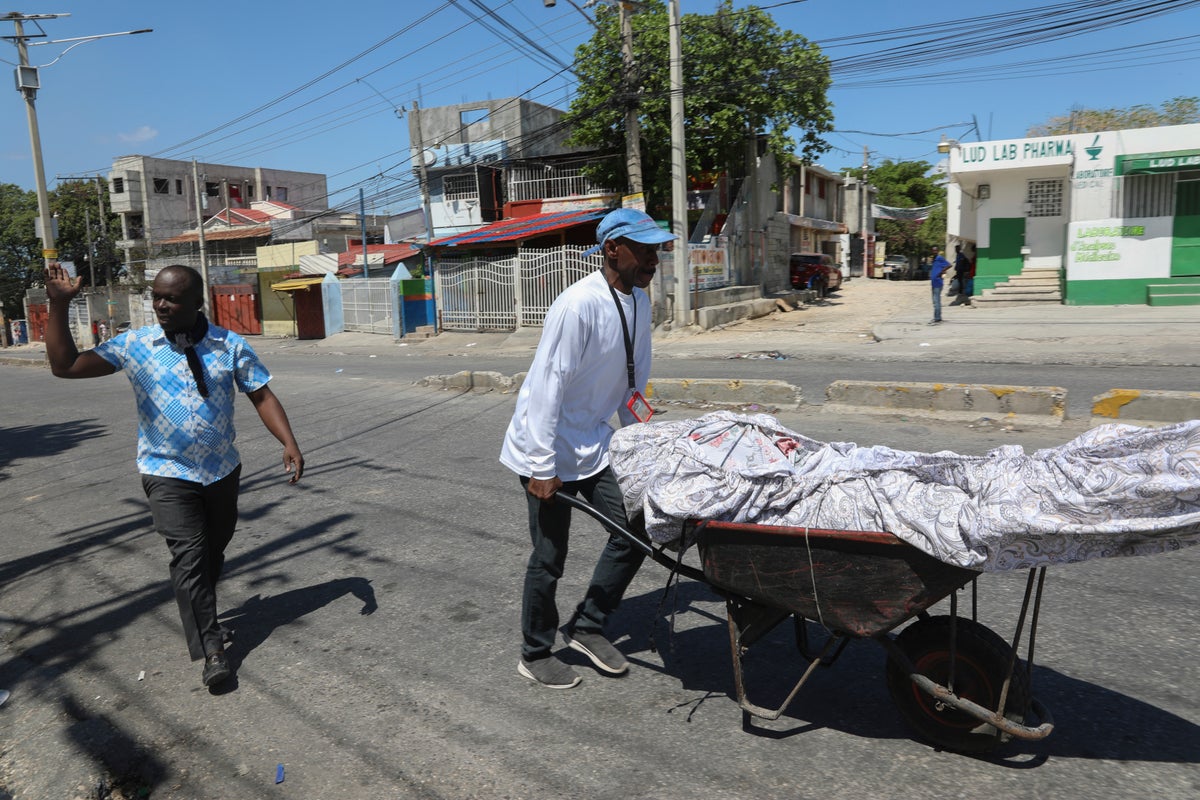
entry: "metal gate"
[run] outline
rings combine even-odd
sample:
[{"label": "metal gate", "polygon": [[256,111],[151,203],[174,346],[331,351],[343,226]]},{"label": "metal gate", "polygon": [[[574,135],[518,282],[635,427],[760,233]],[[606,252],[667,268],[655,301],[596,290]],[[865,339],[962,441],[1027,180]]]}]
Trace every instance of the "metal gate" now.
[{"label": "metal gate", "polygon": [[385,334],[393,334],[393,314],[395,314],[397,285],[388,278],[350,278],[339,282],[342,294],[345,331]]},{"label": "metal gate", "polygon": [[522,249],[514,256],[488,258],[468,256],[439,257],[437,261],[436,285],[443,329],[451,330],[512,330],[520,326],[541,326],[552,302],[566,287],[602,266],[602,257],[598,254],[583,258],[580,254],[586,249],[575,245],[547,249]]}]

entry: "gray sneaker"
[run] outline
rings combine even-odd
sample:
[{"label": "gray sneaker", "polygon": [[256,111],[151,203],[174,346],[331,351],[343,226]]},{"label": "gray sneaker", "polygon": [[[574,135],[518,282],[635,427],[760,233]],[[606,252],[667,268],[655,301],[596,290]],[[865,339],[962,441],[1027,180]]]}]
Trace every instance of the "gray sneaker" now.
[{"label": "gray sneaker", "polygon": [[550,656],[532,661],[528,661],[523,658],[518,662],[518,672],[521,676],[552,689],[569,689],[580,683],[581,677],[575,672],[573,668],[554,657]]},{"label": "gray sneaker", "polygon": [[626,673],[629,664],[623,654],[619,651],[603,636],[599,634],[573,631],[564,633],[564,639],[570,648],[583,654],[589,658],[596,668],[609,674],[616,675]]}]

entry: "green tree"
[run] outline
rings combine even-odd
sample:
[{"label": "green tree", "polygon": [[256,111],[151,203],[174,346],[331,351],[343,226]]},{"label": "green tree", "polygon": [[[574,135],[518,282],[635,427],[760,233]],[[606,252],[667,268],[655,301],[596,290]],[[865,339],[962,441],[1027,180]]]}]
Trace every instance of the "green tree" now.
[{"label": "green tree", "polygon": [[[681,21],[687,167],[689,175],[741,165],[750,134],[765,134],[768,151],[787,164],[793,155],[810,162],[829,148],[821,136],[832,129],[832,115],[826,93],[830,85],[828,59],[804,37],[778,27],[769,14],[754,6],[734,10],[730,0],[723,0],[712,15],[686,14]],[[628,183],[624,152],[624,114],[627,103],[636,103],[640,126],[644,184],[650,208],[670,205],[670,137],[669,16],[662,0],[647,0],[633,16],[636,96],[625,90],[618,17],[615,11],[598,8],[596,34],[576,50],[579,89],[566,118],[572,128],[570,143],[613,154],[589,166],[589,177],[602,185],[624,188]],[[799,142],[792,138],[792,130],[798,130]]]},{"label": "green tree", "polygon": [[[946,229],[945,189],[931,173],[932,166],[926,161],[896,161],[886,160],[869,171],[867,181],[877,189],[876,204],[898,208],[916,208],[937,206],[924,221],[877,219],[875,225],[878,237],[886,241],[888,253],[919,257],[927,254],[933,246],[944,246]],[[862,168],[847,169],[848,174],[861,179]]]},{"label": "green tree", "polygon": [[50,205],[58,220],[57,248],[60,260],[73,262],[85,286],[92,285],[92,256],[89,252],[89,236],[95,259],[95,286],[105,285],[110,271],[115,278],[122,263],[114,245],[116,233],[121,229],[118,215],[107,212],[103,225],[100,218],[101,199],[105,209],[109,208],[107,185],[101,182],[100,199],[97,194],[97,182],[90,180],[73,180],[60,183],[50,194]]},{"label": "green tree", "polygon": [[1174,125],[1190,124],[1200,122],[1200,98],[1180,96],[1166,101],[1157,109],[1149,105],[1137,105],[1123,109],[1073,109],[1066,115],[1056,116],[1027,130],[1027,136],[1034,137],[1130,129]]},{"label": "green tree", "polygon": [[14,184],[0,184],[0,298],[6,318],[17,319],[23,316],[23,300],[25,291],[33,285],[36,276],[40,275],[42,262],[40,242],[35,234],[35,220],[38,214],[36,193],[22,189]]}]

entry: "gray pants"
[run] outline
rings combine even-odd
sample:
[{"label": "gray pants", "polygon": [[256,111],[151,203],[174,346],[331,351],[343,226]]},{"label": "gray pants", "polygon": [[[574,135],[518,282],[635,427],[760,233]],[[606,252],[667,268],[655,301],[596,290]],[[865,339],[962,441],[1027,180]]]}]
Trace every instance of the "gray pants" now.
[{"label": "gray pants", "polygon": [[211,485],[171,478],[142,475],[142,484],[149,503],[155,527],[165,539],[171,554],[170,575],[191,659],[196,661],[222,648],[220,628],[217,620],[216,589],[224,561],[224,551],[231,540],[236,526],[240,471],[240,464],[231,474]]}]

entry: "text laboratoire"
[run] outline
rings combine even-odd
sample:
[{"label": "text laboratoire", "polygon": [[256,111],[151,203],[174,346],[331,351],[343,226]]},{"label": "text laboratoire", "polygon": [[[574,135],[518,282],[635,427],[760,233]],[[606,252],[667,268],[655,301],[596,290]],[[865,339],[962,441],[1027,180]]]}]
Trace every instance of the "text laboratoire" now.
[{"label": "text laboratoire", "polygon": [[1132,226],[1100,226],[1088,228],[1082,228],[1076,233],[1077,238],[1100,237],[1132,237],[1145,235],[1145,227],[1141,225],[1134,225]]}]

